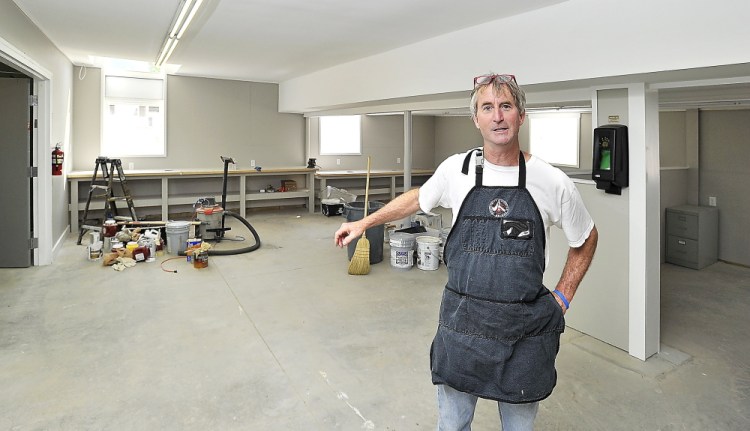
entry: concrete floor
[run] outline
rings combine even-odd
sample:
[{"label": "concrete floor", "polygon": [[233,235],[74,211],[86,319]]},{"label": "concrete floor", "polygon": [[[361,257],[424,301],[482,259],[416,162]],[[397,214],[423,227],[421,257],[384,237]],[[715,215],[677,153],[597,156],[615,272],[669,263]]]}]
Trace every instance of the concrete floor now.
[{"label": "concrete floor", "polygon": [[[253,213],[248,218],[262,237],[263,248],[250,254],[211,257],[208,268],[197,270],[178,259],[162,264],[178,273],[163,272],[159,263],[141,263],[120,273],[85,260],[84,246],[75,246],[75,235],[69,236],[53,266],[0,270],[0,430],[433,430],[436,422],[435,390],[430,381],[428,354],[445,277],[444,266],[437,271],[396,271],[389,266],[387,245],[384,259],[366,276],[347,276],[346,251],[333,247],[332,234],[343,219],[299,211]],[[558,358],[559,382],[554,394],[541,404],[537,422],[538,430],[745,430],[750,428],[750,269],[719,263],[699,271],[666,264],[662,266],[662,353],[644,362],[568,327]],[[473,430],[499,429],[494,403],[480,400]],[[238,226],[228,236],[246,234]]]}]

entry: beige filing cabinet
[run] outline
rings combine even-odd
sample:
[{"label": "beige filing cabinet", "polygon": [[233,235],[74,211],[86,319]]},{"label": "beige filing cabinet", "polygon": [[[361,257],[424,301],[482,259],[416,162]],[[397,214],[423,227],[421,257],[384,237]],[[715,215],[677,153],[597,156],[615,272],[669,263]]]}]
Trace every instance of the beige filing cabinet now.
[{"label": "beige filing cabinet", "polygon": [[717,261],[718,251],[718,209],[714,207],[684,205],[666,209],[666,262],[695,269],[701,269]]}]

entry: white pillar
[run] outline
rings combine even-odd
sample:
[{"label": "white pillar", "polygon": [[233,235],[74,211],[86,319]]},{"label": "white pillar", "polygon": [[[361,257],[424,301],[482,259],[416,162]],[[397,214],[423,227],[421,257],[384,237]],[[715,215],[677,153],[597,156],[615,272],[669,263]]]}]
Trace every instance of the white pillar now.
[{"label": "white pillar", "polygon": [[628,84],[629,179],[630,195],[629,218],[629,353],[634,357],[644,360],[659,351],[660,335],[660,181],[658,92],[649,90],[644,83]]},{"label": "white pillar", "polygon": [[412,169],[412,111],[404,111],[404,155],[403,159],[404,173],[404,193],[411,189]]}]

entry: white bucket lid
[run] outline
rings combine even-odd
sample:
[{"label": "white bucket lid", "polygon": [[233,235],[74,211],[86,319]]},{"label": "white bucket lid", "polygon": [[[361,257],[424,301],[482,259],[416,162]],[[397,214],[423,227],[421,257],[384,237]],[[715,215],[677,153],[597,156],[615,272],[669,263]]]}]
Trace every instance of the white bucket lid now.
[{"label": "white bucket lid", "polygon": [[415,243],[415,239],[413,235],[407,233],[399,232],[395,232],[390,234],[389,241],[390,246],[395,247],[409,247],[409,248],[413,247]]},{"label": "white bucket lid", "polygon": [[438,244],[440,243],[440,239],[436,237],[423,235],[416,238],[417,243],[424,244]]},{"label": "white bucket lid", "polygon": [[166,225],[166,229],[168,232],[171,231],[177,231],[188,230],[190,225],[190,222],[186,221],[173,221],[171,222],[167,222]]}]

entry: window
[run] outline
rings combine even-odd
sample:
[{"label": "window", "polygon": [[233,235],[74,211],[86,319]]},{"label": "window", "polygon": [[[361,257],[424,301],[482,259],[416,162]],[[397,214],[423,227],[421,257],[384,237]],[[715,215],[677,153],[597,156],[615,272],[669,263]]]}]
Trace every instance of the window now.
[{"label": "window", "polygon": [[528,113],[529,123],[530,152],[551,164],[579,168],[579,151],[580,113],[553,112],[555,113]]},{"label": "window", "polygon": [[146,78],[106,75],[104,80],[103,125],[103,135],[101,147],[101,154],[108,157],[115,156],[166,156],[165,133],[165,91],[164,78]]},{"label": "window", "polygon": [[350,115],[346,116],[325,116],[319,118],[320,154],[325,155],[361,154],[361,116],[357,115]]}]

